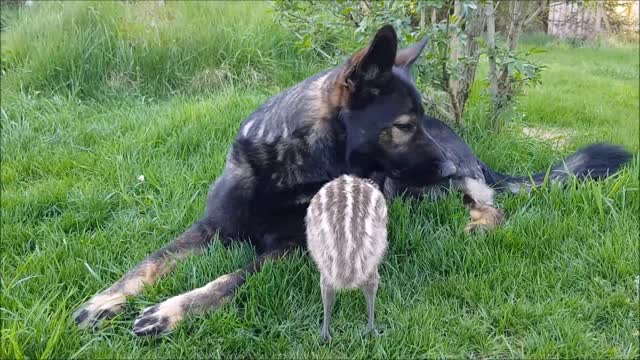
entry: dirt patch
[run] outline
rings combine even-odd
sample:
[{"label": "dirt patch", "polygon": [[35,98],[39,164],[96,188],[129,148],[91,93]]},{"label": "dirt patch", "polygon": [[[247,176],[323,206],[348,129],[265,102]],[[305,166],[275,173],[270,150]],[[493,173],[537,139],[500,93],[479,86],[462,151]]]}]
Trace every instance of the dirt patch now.
[{"label": "dirt patch", "polygon": [[575,131],[570,129],[554,128],[532,127],[525,127],[521,130],[524,136],[546,142],[551,144],[557,148],[563,148],[569,144],[571,137],[575,135]]}]

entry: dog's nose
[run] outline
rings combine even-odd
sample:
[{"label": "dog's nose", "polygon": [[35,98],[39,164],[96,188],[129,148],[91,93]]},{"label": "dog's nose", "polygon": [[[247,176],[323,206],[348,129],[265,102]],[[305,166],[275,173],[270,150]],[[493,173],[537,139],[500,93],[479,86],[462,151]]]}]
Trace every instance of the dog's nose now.
[{"label": "dog's nose", "polygon": [[457,169],[457,168],[453,162],[449,160],[448,160],[441,163],[440,172],[442,177],[448,177],[452,176],[456,173]]}]

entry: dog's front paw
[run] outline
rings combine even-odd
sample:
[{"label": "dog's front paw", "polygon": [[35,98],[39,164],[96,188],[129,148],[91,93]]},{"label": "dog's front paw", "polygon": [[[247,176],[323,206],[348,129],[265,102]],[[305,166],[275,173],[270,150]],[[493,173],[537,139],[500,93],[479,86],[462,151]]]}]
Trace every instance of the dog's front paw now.
[{"label": "dog's front paw", "polygon": [[73,317],[78,326],[85,328],[95,328],[99,326],[102,321],[113,317],[122,311],[127,297],[121,293],[101,293],[96,295],[74,312]]},{"label": "dog's front paw", "polygon": [[180,296],[176,296],[154,306],[144,309],[141,315],[134,321],[133,332],[139,336],[162,335],[171,332],[176,326],[179,321],[183,318],[185,309],[184,310],[183,302]]},{"label": "dog's front paw", "polygon": [[504,215],[503,211],[492,206],[480,205],[474,205],[470,212],[472,221],[465,226],[465,233],[469,234],[476,232],[482,232],[491,230],[495,228],[499,225],[504,222]]}]

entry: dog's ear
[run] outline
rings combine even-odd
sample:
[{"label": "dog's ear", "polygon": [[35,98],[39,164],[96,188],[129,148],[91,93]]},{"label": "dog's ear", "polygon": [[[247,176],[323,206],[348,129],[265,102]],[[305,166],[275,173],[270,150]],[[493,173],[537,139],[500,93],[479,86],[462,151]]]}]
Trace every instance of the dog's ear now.
[{"label": "dog's ear", "polygon": [[397,46],[397,36],[394,28],[390,25],[386,25],[379,29],[369,46],[359,51],[351,57],[343,74],[343,80],[351,92],[356,92],[360,91],[365,87],[367,82],[373,81],[381,76],[390,72],[394,64],[396,58]]},{"label": "dog's ear", "polygon": [[395,60],[394,65],[400,68],[405,69],[408,71],[421,54],[426,46],[428,42],[428,36],[425,36],[424,38],[415,44],[409,47],[398,50]]}]

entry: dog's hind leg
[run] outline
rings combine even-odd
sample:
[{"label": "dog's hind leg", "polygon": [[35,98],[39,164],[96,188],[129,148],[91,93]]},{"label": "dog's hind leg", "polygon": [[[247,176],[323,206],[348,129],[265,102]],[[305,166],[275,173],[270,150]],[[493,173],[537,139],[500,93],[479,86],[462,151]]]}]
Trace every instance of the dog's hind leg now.
[{"label": "dog's hind leg", "polygon": [[247,276],[258,271],[266,261],[279,259],[287,253],[293,247],[283,247],[260,255],[254,262],[234,272],[221,276],[204,286],[168,299],[158,304],[144,309],[139,317],[135,320],[133,328],[134,333],[139,336],[158,335],[169,332],[175,328],[178,322],[188,314],[201,314],[216,309],[231,299],[235,290],[245,283]]},{"label": "dog's hind leg", "polygon": [[466,233],[485,230],[489,230],[493,229],[503,222],[504,218],[503,212],[494,206],[494,190],[483,181],[471,178],[464,178],[458,184],[465,196],[465,202],[469,204],[470,208],[471,222],[465,228]]},{"label": "dog's hind leg", "polygon": [[168,245],[152,254],[137,265],[109,288],[95,295],[74,313],[74,317],[77,324],[82,327],[95,327],[103,320],[114,316],[122,310],[128,296],[138,295],[145,285],[154,283],[160,277],[173,269],[177,261],[194,253],[202,251],[210,242],[216,229],[205,218],[194,225]]}]

